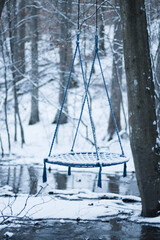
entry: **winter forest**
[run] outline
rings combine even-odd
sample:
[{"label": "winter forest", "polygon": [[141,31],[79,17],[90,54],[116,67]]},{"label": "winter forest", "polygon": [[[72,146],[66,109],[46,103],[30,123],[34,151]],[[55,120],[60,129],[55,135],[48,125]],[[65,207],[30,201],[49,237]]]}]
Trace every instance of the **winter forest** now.
[{"label": "winter forest", "polygon": [[[35,232],[30,239],[58,239],[160,239],[160,233],[160,0],[10,0],[0,0],[0,7],[0,239],[22,239],[17,230],[23,228],[25,239],[38,228],[47,225],[46,234],[41,238]],[[129,227],[124,236],[123,229],[124,223]],[[146,226],[150,226],[150,231],[156,235],[151,235]],[[61,236],[57,231],[62,231]],[[54,160],[59,163],[53,164]]]}]

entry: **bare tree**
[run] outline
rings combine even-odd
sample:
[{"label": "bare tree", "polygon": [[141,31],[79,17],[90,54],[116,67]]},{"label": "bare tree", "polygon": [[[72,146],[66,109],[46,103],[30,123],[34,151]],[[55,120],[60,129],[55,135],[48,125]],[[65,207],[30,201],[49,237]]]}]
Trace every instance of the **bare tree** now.
[{"label": "bare tree", "polygon": [[100,11],[99,18],[100,22],[99,31],[99,49],[102,54],[106,53],[105,52],[105,39],[104,35],[105,37],[105,33],[104,18],[104,5],[103,7],[104,3],[103,2],[105,1],[101,0],[99,2],[99,4],[103,4],[102,5],[99,11]]},{"label": "bare tree", "polygon": [[[72,62],[73,56],[72,39],[72,22],[70,21],[73,21],[72,16],[72,6],[73,2],[72,0],[68,0],[67,9],[67,38],[68,39],[67,44],[67,58],[68,60],[66,64],[66,70],[69,76],[69,74]],[[70,84],[69,86],[70,88],[77,87],[78,82],[76,80],[74,76],[75,70],[73,66],[72,73]]]},{"label": "bare tree", "polygon": [[142,216],[149,217],[157,216],[160,209],[159,201],[160,197],[160,172],[159,168],[160,158],[159,154],[160,150],[159,146],[157,144],[157,124],[155,106],[155,100],[154,85],[153,81],[149,46],[146,16],[145,5],[144,0],[120,0],[121,15],[122,21],[123,34],[124,54],[128,96],[129,113],[130,139],[131,145],[135,166],[138,185],[142,202]]},{"label": "bare tree", "polygon": [[23,145],[25,143],[24,132],[20,115],[18,99],[17,88],[17,82],[19,78],[19,74],[18,63],[18,50],[17,52],[18,46],[18,42],[17,35],[18,37],[17,26],[17,1],[15,0],[13,1],[9,0],[7,3],[8,16],[9,28],[10,46],[11,53],[12,69],[13,83],[14,101],[14,118],[15,122],[14,127],[15,125],[15,131],[14,140],[17,141],[17,117],[18,119],[20,128],[21,136],[21,144]]},{"label": "bare tree", "polygon": [[[68,19],[69,15],[68,11],[68,7],[70,4],[70,0],[64,0],[59,3],[60,7],[60,11],[66,16],[64,17],[63,15],[59,15],[60,25],[60,35],[61,43],[59,47],[60,63],[60,72],[59,91],[59,104],[61,105],[64,95],[66,84],[68,76],[68,71],[69,63],[71,63],[71,60],[72,56],[69,57],[68,54],[69,52],[68,47],[70,44],[68,43],[69,39],[68,37],[71,36],[71,31],[69,28],[70,24]],[[63,110],[60,121],[59,123],[62,124],[67,123],[68,106],[67,105],[67,96],[66,98]],[[58,110],[54,121],[53,122],[53,123],[57,123],[58,118],[59,114],[59,110]]]},{"label": "bare tree", "polygon": [[[11,151],[11,147],[10,134],[8,122],[8,113],[7,109],[8,105],[8,87],[7,74],[6,59],[4,47],[3,42],[5,42],[5,39],[3,37],[3,33],[0,40],[1,40],[1,42],[2,56],[4,64],[4,72],[5,88],[5,96],[4,105],[5,121],[6,129],[7,133],[8,143],[8,148],[9,152]],[[1,34],[3,31],[3,25],[1,22]]]},{"label": "bare tree", "polygon": [[19,80],[23,79],[24,78],[25,70],[25,23],[26,25],[25,18],[25,8],[26,0],[22,0],[19,2],[18,11],[18,21],[19,25],[18,32],[18,38],[19,38],[18,42],[19,48],[17,49],[18,51],[18,68],[20,73]]},{"label": "bare tree", "polygon": [[[118,14],[116,14],[114,22],[114,30],[113,49],[113,55],[112,72],[112,76],[111,95],[111,102],[118,129],[121,130],[120,115],[120,110],[122,99],[120,86],[122,81],[122,54],[123,50],[122,45],[122,36],[121,23]],[[110,113],[108,129],[109,139],[110,140],[112,139],[115,132],[115,128],[114,123],[112,116],[112,114]],[[117,11],[119,14],[119,0],[115,0],[115,5],[117,9]]]},{"label": "bare tree", "polygon": [[31,66],[31,86],[31,113],[29,123],[30,125],[35,124],[38,122],[39,122],[39,113],[38,94],[38,83],[39,85],[38,78],[38,10],[37,1],[33,1],[31,15],[32,16],[31,21],[31,29],[32,33],[31,42]]}]

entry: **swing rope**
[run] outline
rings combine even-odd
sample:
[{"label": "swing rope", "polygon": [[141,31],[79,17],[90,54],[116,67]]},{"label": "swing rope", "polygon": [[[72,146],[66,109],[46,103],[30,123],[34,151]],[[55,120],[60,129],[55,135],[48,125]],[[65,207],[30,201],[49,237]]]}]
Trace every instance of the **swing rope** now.
[{"label": "swing rope", "polygon": [[[96,1],[96,26],[95,45],[95,49],[94,56],[93,60],[90,74],[87,86],[86,85],[84,77],[83,68],[82,66],[81,66],[82,70],[82,72],[85,88],[85,96],[83,102],[79,119],[72,147],[71,150],[72,152],[73,150],[78,132],[80,123],[81,121],[82,115],[84,108],[86,100],[87,99],[88,108],[89,112],[92,130],[94,141],[97,156],[97,160],[99,160],[98,151],[96,140],[95,133],[93,126],[92,118],[91,117],[91,113],[88,101],[88,91],[91,79],[93,72],[95,62],[96,58],[97,57],[101,73],[105,89],[107,97],[109,103],[110,109],[114,124],[116,132],[122,153],[121,156],[124,156],[124,152],[121,141],[119,133],[117,123],[116,125],[116,120],[114,115],[110,99],[107,87],[104,76],[100,59],[99,55],[98,42],[98,34],[97,36],[98,28],[98,7],[97,0]],[[124,163],[123,175],[125,178],[126,174],[126,163]],[[100,163],[100,167],[99,180],[101,175],[102,167]],[[101,185],[101,181],[97,181],[99,182],[99,185]],[[82,63],[81,59],[80,58],[81,65],[82,65]],[[81,58],[80,52],[79,54],[80,57]]]},{"label": "swing rope", "polygon": [[[89,114],[90,121],[91,125],[94,142],[95,147],[96,151],[97,160],[99,160],[98,151],[95,134],[93,124],[89,102],[88,96],[87,93],[87,88],[84,73],[82,61],[80,49],[79,44],[79,24],[80,6],[80,0],[78,0],[78,27],[77,25],[78,30],[76,43],[76,47],[72,63],[68,79],[64,95],[61,106],[57,122],[56,127],[52,141],[50,149],[48,156],[49,157],[51,156],[52,150],[55,140],[57,133],[60,120],[62,112],[66,97],[69,86],[69,85],[74,64],[77,53],[78,51],[80,63],[82,74],[84,84],[85,92],[85,99],[87,99],[87,103]],[[77,136],[80,123],[81,119],[81,115],[79,120],[73,143],[72,145],[71,152],[73,152],[74,147],[76,138]],[[44,167],[43,182],[47,182],[46,165],[47,159],[44,159]],[[69,165],[68,171],[68,175],[71,175],[71,168]],[[81,114],[82,116],[83,111],[82,109]],[[82,107],[83,110],[84,106],[84,104]],[[85,102],[84,103],[85,105]]]},{"label": "swing rope", "polygon": [[52,141],[50,149],[48,156],[50,157],[52,152],[52,150],[55,140],[57,133],[60,120],[62,112],[66,97],[70,82],[71,76],[73,69],[75,59],[77,54],[77,50],[79,46],[79,34],[77,34],[76,48],[75,51],[71,67],[67,83],[64,95],[61,106],[57,122],[56,127]]},{"label": "swing rope", "polygon": [[[126,162],[129,160],[125,157],[116,121],[109,96],[108,91],[103,72],[99,55],[98,44],[98,15],[97,0],[96,1],[96,25],[95,46],[95,50],[93,59],[90,73],[88,83],[86,82],[83,67],[80,48],[79,46],[80,24],[79,26],[80,10],[80,0],[78,0],[78,16],[77,31],[78,31],[77,35],[76,46],[72,62],[70,71],[67,82],[65,91],[60,110],[55,131],[48,156],[48,158],[44,159],[43,182],[46,182],[47,180],[46,163],[56,164],[66,166],[68,166],[68,175],[71,175],[71,167],[99,167],[98,182],[98,186],[102,188],[101,179],[102,166],[109,166],[124,163],[123,176],[126,176]],[[98,152],[98,150],[95,133],[91,112],[90,105],[88,97],[88,91],[90,84],[93,72],[96,57],[97,57],[102,77],[106,93],[110,108],[113,120],[121,150],[121,155],[117,154],[111,153]],[[67,93],[69,86],[75,60],[77,53],[78,53],[83,80],[85,92],[80,114],[75,134],[70,153],[63,154],[53,155],[54,161],[51,161],[51,155],[57,132],[61,116]],[[73,152],[78,132],[85,104],[87,100],[87,104],[89,115],[93,138],[94,140],[95,152],[89,152],[75,153]],[[112,163],[111,160],[115,160]]]},{"label": "swing rope", "polygon": [[[80,63],[81,68],[84,85],[85,91],[85,100],[87,99],[87,103],[89,114],[92,131],[94,142],[95,148],[96,150],[97,160],[99,160],[98,154],[98,150],[96,140],[95,133],[93,125],[93,121],[92,118],[91,113],[88,96],[88,89],[86,85],[86,81],[85,79],[83,67],[81,55],[79,44],[79,24],[80,6],[80,0],[78,0],[78,32],[77,36],[76,47],[72,63],[68,79],[64,95],[62,102],[60,111],[54,135],[51,145],[49,153],[48,157],[49,156],[50,158],[52,150],[57,133],[58,128],[62,112],[66,97],[70,81],[72,72],[73,70],[74,63],[78,50]],[[77,128],[73,143],[71,150],[72,153],[74,148],[76,138],[77,136],[78,131],[81,120],[82,115],[84,107],[85,102],[84,100],[83,103],[80,117],[79,119]],[[93,68],[92,71],[93,73]]]}]

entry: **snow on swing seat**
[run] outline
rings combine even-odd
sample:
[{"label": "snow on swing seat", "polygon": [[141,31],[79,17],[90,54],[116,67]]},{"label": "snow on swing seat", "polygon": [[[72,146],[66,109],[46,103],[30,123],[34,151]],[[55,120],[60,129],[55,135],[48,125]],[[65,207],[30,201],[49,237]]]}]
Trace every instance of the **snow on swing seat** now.
[{"label": "snow on swing seat", "polygon": [[129,160],[126,156],[115,153],[99,152],[98,151],[98,155],[99,159],[97,159],[97,153],[95,152],[69,152],[71,153],[56,154],[49,157],[45,159],[46,163],[55,164],[64,166],[75,167],[84,167],[82,168],[97,167],[102,166],[102,167],[115,165],[120,164],[122,164],[128,162]]}]

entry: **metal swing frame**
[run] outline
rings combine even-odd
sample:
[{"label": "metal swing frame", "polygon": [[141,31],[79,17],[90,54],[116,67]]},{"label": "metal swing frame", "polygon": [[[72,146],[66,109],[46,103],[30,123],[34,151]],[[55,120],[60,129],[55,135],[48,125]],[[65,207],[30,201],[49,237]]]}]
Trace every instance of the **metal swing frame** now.
[{"label": "metal swing frame", "polygon": [[[76,47],[68,79],[64,95],[59,114],[57,122],[56,127],[52,141],[48,157],[44,159],[43,182],[47,181],[46,163],[51,164],[55,164],[64,166],[68,166],[68,174],[71,175],[71,167],[86,168],[99,167],[98,183],[98,187],[102,187],[101,179],[101,175],[102,167],[120,164],[124,164],[123,176],[126,177],[126,163],[129,159],[124,155],[124,153],[119,133],[114,114],[112,109],[111,102],[109,96],[108,91],[103,72],[99,55],[98,48],[97,22],[97,0],[96,1],[96,24],[95,47],[95,51],[91,69],[89,79],[87,85],[86,83],[84,73],[79,44],[79,20],[80,4],[80,0],[78,0],[78,30],[76,43]],[[117,135],[121,150],[121,154],[114,153],[100,152],[98,150],[93,123],[88,96],[88,91],[90,84],[91,79],[96,58],[96,56],[98,61],[106,93],[110,108],[114,124]],[[62,112],[66,97],[70,82],[72,72],[75,60],[77,54],[78,52],[79,57],[82,74],[85,92],[85,96],[84,97],[80,114],[73,142],[70,152],[61,154],[57,154],[51,155],[56,136]],[[94,142],[95,152],[74,152],[74,147],[80,124],[85,104],[86,100],[87,103],[90,121]]]}]

